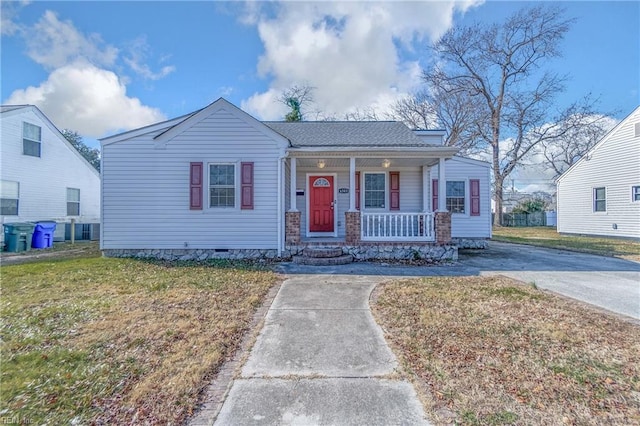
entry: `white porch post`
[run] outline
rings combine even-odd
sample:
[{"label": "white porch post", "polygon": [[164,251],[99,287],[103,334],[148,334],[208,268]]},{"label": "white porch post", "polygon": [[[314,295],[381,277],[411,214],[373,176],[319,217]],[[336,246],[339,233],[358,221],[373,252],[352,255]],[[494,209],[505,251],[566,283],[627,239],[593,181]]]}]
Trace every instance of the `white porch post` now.
[{"label": "white porch post", "polygon": [[447,212],[446,205],[446,182],[445,165],[445,161],[444,157],[439,159],[438,176],[438,207],[437,211],[442,212]]},{"label": "white porch post", "polygon": [[427,212],[431,211],[429,208],[430,204],[429,189],[430,185],[429,184],[429,176],[430,168],[426,166],[422,166],[422,181],[423,203],[423,212]]},{"label": "white porch post", "polygon": [[350,201],[349,210],[351,212],[356,212],[356,178],[355,174],[356,170],[355,157],[350,157],[349,184],[349,192],[350,196],[349,197]]},{"label": "white porch post", "polygon": [[293,212],[297,212],[296,197],[296,193],[297,193],[296,189],[297,184],[296,179],[297,168],[296,163],[296,158],[291,156],[290,173],[290,209],[289,211]]}]

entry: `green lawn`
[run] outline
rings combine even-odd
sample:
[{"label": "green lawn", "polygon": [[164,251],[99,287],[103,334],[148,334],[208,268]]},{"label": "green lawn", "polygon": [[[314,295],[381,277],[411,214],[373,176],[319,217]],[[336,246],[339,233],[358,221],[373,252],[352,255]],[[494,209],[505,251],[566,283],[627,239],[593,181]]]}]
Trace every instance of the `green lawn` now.
[{"label": "green lawn", "polygon": [[3,266],[0,270],[2,277],[0,358],[3,362],[0,389],[0,418],[20,419],[31,424],[63,424],[76,423],[122,424],[139,423],[156,424],[179,423],[192,413],[200,395],[215,371],[235,349],[267,291],[277,280],[275,273],[246,266],[154,263],[129,259],[102,258],[96,253],[82,257]]},{"label": "green lawn", "polygon": [[533,245],[561,249],[565,249],[608,256],[613,256],[633,260],[640,261],[640,242],[624,239],[607,238],[571,235],[559,235],[554,227],[494,227],[492,240]]}]

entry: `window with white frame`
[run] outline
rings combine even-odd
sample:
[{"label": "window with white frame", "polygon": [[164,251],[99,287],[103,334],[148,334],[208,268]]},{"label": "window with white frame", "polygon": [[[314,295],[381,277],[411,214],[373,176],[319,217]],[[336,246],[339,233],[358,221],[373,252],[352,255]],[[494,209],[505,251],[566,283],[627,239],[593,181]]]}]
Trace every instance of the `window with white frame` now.
[{"label": "window with white frame", "polygon": [[225,207],[235,207],[236,188],[235,179],[235,165],[231,164],[209,164],[209,171],[210,207],[214,208]]},{"label": "window with white frame", "polygon": [[640,201],[640,185],[634,185],[636,186],[632,186],[632,201]]},{"label": "window with white frame", "polygon": [[380,208],[385,208],[386,191],[385,190],[386,180],[385,173],[364,173],[364,207],[373,209]]},{"label": "window with white frame", "polygon": [[446,207],[449,212],[454,213],[465,213],[465,181],[446,181]]},{"label": "window with white frame", "polygon": [[25,122],[23,122],[23,154],[28,156],[41,157],[41,127]]},{"label": "window with white frame", "polygon": [[12,215],[17,216],[18,214],[19,200],[19,183],[14,181],[0,180],[0,214],[10,216]]},{"label": "window with white frame", "polygon": [[594,212],[606,212],[606,190],[603,186],[599,188],[594,188],[593,192],[594,206]]},{"label": "window with white frame", "polygon": [[80,216],[80,189],[74,188],[67,188],[67,216]]}]

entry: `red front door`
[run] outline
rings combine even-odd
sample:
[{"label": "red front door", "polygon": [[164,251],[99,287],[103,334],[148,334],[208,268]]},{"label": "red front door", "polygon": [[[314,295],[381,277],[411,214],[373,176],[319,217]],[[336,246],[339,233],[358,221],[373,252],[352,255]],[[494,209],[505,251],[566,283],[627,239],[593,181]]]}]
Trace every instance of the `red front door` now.
[{"label": "red front door", "polygon": [[310,232],[334,232],[334,199],[333,176],[309,176],[309,182],[310,196],[309,200],[310,210],[310,216],[309,220]]}]

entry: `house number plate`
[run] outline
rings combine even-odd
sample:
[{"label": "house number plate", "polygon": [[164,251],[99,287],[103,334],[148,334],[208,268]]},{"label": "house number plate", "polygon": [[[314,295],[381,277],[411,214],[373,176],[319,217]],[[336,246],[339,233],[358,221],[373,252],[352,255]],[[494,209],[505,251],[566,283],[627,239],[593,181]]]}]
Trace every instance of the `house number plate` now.
[{"label": "house number plate", "polygon": [[339,188],[338,192],[342,194],[350,193],[349,192],[349,188]]}]

